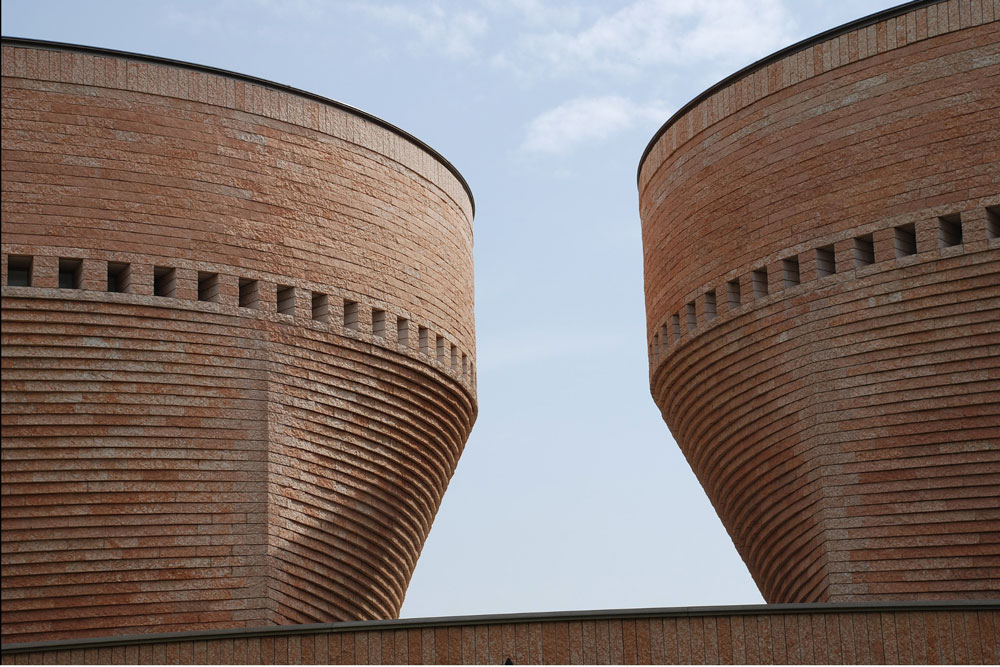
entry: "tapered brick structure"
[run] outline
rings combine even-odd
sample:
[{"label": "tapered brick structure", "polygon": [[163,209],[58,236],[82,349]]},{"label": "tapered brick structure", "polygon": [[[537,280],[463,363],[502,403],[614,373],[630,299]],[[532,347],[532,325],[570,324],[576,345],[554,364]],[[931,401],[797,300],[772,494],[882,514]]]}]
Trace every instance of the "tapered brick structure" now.
[{"label": "tapered brick structure", "polygon": [[725,80],[685,107],[656,134],[641,162],[639,173],[651,390],[663,415],[768,602],[1000,598],[1000,17],[996,1],[914,2],[793,46]]},{"label": "tapered brick structure", "polygon": [[98,635],[396,617],[413,568],[476,416],[471,199],[463,178],[443,158],[409,135],[364,113],[309,94],[226,72],[127,54],[20,40],[3,40],[2,509],[3,643]]}]

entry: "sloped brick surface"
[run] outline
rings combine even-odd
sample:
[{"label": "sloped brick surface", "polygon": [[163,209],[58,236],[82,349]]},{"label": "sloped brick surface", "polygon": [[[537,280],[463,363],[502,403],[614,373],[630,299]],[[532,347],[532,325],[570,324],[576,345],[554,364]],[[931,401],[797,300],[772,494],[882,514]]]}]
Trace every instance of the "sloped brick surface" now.
[{"label": "sloped brick surface", "polygon": [[[1000,188],[1000,27],[996,2],[948,2],[927,4],[782,56],[710,95],[666,128],[641,165],[639,183],[652,395],[768,602],[1000,597],[1000,243],[995,227]],[[962,242],[942,232],[943,219],[960,221]],[[917,252],[901,240],[913,230]]]}]

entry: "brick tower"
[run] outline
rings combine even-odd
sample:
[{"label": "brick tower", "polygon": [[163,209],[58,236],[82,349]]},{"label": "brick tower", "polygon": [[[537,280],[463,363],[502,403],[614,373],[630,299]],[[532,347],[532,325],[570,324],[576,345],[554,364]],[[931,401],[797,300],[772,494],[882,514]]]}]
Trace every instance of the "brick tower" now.
[{"label": "brick tower", "polygon": [[669,120],[650,143],[639,169],[651,392],[666,421],[768,602],[1000,598],[1000,93],[1000,23],[995,3],[915,2],[825,33],[766,58],[708,90]]},{"label": "brick tower", "polygon": [[3,642],[89,636],[396,617],[423,543],[476,416],[471,194],[457,170],[420,141],[372,116],[313,95],[227,72],[130,54],[23,40],[3,40],[3,578]]}]

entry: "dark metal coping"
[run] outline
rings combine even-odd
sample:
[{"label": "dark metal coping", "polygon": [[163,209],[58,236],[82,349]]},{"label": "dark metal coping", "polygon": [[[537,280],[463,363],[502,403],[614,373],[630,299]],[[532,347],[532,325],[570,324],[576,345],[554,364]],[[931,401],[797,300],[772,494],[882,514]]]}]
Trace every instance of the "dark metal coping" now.
[{"label": "dark metal coping", "polygon": [[665,132],[678,120],[693,108],[712,95],[755,71],[792,54],[846,33],[911,11],[920,7],[935,4],[942,0],[911,0],[911,1],[846,23],[805,39],[771,54],[743,68],[704,91],[677,111],[662,125],[649,142],[640,159],[637,171],[637,181],[639,180],[644,162],[655,145]]},{"label": "dark metal coping", "polygon": [[165,58],[110,49],[42,40],[4,36],[0,38],[3,46],[21,47],[74,52],[98,56],[113,57],[190,70],[224,77],[249,83],[287,94],[291,94],[334,107],[360,117],[396,134],[412,143],[435,158],[449,170],[463,186],[472,207],[473,217],[475,213],[475,201],[469,185],[459,171],[438,152],[422,141],[411,134],[388,122],[371,114],[346,104],[313,93],[263,79],[226,70]]},{"label": "dark metal coping", "polygon": [[379,630],[397,630],[436,627],[541,622],[565,622],[604,619],[635,619],[663,617],[743,616],[773,614],[840,613],[920,611],[977,611],[1000,610],[1000,599],[990,600],[912,601],[861,603],[812,603],[652,608],[479,615],[372,621],[343,622],[149,634],[5,644],[1,647],[3,655],[41,651],[68,650],[170,642],[281,636]]}]

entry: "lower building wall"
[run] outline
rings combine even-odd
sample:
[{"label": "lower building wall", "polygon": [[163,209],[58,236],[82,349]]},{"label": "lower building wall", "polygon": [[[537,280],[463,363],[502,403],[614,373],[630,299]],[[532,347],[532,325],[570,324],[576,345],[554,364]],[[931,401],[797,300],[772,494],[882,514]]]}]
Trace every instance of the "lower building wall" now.
[{"label": "lower building wall", "polygon": [[504,664],[508,659],[514,664],[992,664],[999,663],[1000,601],[983,603],[927,603],[880,605],[785,605],[578,612],[302,625],[215,632],[177,633],[139,637],[4,645],[3,664]]}]

